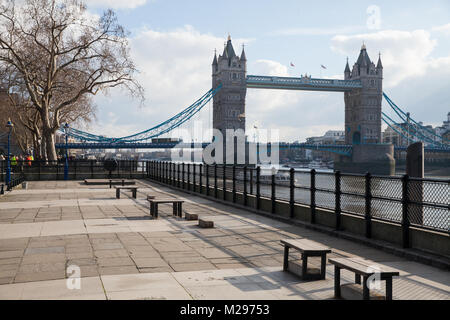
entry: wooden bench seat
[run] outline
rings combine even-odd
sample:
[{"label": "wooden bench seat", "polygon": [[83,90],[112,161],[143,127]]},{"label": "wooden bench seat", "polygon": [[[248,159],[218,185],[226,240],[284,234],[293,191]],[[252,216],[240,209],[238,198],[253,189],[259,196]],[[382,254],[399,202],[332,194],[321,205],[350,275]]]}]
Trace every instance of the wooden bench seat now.
[{"label": "wooden bench seat", "polygon": [[168,204],[172,203],[173,205],[173,215],[177,216],[182,217],[182,205],[184,201],[179,199],[174,198],[160,199],[151,199],[147,197],[148,202],[149,200],[150,206],[150,215],[153,217],[158,218],[158,205],[161,204]]},{"label": "wooden bench seat", "polygon": [[[331,253],[331,249],[316,242],[306,239],[283,239],[279,241],[284,245],[284,255],[283,270],[288,272],[289,268],[289,249],[292,248],[300,252],[301,254],[302,265],[301,266],[301,274],[298,274],[305,280],[316,280],[325,279],[326,272],[326,257],[327,253]],[[321,265],[320,272],[309,272],[307,267],[308,257],[321,257]]]},{"label": "wooden bench seat", "polygon": [[392,300],[392,276],[399,276],[400,273],[388,267],[383,266],[373,262],[359,258],[333,258],[328,261],[335,266],[334,276],[335,278],[334,289],[336,298],[340,298],[341,296],[340,273],[341,269],[346,269],[355,273],[355,284],[361,284],[361,277],[363,277],[363,300],[370,300],[370,291],[368,283],[369,278],[375,275],[375,279],[380,280],[386,280],[386,293],[385,300]]},{"label": "wooden bench seat", "polygon": [[138,187],[124,186],[114,186],[114,187],[116,190],[116,198],[119,199],[120,199],[120,191],[123,190],[131,190],[133,198],[137,199],[137,191]]}]

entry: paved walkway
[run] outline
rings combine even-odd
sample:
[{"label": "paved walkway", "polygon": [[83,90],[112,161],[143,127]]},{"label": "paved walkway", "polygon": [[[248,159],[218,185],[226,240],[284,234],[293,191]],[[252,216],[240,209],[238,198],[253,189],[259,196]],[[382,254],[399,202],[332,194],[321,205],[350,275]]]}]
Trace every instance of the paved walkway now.
[{"label": "paved walkway", "polygon": [[[307,238],[332,247],[334,252],[328,257],[361,257],[399,270],[400,277],[394,279],[394,299],[450,299],[450,272],[413,262],[352,242],[280,222],[245,211],[182,193],[141,180],[139,186],[138,199],[131,199],[131,193],[124,192],[120,200],[115,199],[115,190],[105,186],[88,186],[76,181],[30,182],[28,190],[14,190],[0,198],[0,299],[299,299],[333,299],[333,267],[327,264],[327,280],[307,282],[282,271],[283,252],[279,240],[285,238]],[[199,229],[196,222],[173,217],[171,206],[161,204],[159,220],[150,219],[146,194],[159,196],[184,198],[186,211],[205,216],[214,221],[215,229]],[[81,274],[81,289],[68,290],[67,283],[72,274],[67,268],[74,265],[79,266]],[[345,270],[342,275],[342,283],[353,282],[353,275]],[[320,260],[312,258],[310,263],[317,266]]]}]

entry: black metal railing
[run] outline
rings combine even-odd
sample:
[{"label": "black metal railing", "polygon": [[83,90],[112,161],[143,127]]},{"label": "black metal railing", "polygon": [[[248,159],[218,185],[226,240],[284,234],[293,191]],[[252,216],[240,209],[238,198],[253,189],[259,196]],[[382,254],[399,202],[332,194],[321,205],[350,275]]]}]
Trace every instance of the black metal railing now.
[{"label": "black metal railing", "polygon": [[[68,163],[68,180],[74,180],[104,178],[147,178],[148,166],[150,162],[146,161],[126,160],[117,160],[117,164],[113,170],[108,170],[109,168],[105,167],[105,161],[97,160],[70,160]],[[65,159],[56,161],[24,160],[11,163],[11,170],[12,176],[17,175],[23,175],[27,181],[52,180],[64,180],[65,164]],[[0,161],[1,176],[1,180],[5,181],[6,177],[7,161]],[[153,172],[155,177],[161,175]]]},{"label": "black metal railing", "polygon": [[[316,223],[316,212],[320,209],[326,209],[335,213],[335,228],[340,230],[342,213],[361,217],[365,222],[365,234],[369,239],[372,235],[372,221],[382,221],[396,224],[402,227],[404,246],[408,247],[410,226],[423,229],[450,233],[450,208],[449,204],[450,180],[411,178],[407,176],[377,176],[369,174],[344,174],[340,172],[325,172],[310,170],[281,169],[275,172],[257,167],[211,165],[192,163],[188,166],[184,165],[173,166],[174,170],[169,178],[173,185],[203,193],[218,198],[221,192],[223,200],[227,199],[226,192],[232,194],[228,200],[236,203],[238,195],[242,197],[242,204],[248,206],[250,197],[254,197],[254,208],[260,211],[262,199],[270,200],[271,204],[268,211],[276,214],[277,202],[282,201],[289,205],[289,217],[294,218],[295,205],[300,204],[310,207],[310,223]],[[157,166],[159,162],[151,162],[149,166]],[[163,163],[170,167],[172,163]],[[189,181],[184,175],[189,174]],[[152,177],[159,181],[160,177]],[[188,173],[186,168],[190,168]]]}]

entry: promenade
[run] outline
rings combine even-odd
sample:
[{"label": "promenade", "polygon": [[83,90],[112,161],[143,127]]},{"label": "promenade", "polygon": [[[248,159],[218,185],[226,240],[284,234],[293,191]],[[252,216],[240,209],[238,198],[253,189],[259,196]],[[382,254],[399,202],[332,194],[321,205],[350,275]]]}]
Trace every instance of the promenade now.
[{"label": "promenade", "polygon": [[[120,199],[115,199],[115,190],[105,186],[87,186],[80,181],[50,181],[28,182],[28,190],[16,189],[0,197],[0,299],[244,299],[248,300],[305,299],[319,300],[333,299],[334,271],[332,264],[327,264],[326,280],[304,281],[293,275],[282,271],[283,249],[279,239],[294,238],[306,238],[331,247],[333,251],[328,257],[361,257],[398,270],[401,274],[393,280],[393,299],[450,299],[450,272],[404,259],[367,246],[263,217],[250,212],[184,193],[144,180],[137,180],[138,191],[137,199],[131,198],[131,193],[123,192]],[[163,197],[177,197],[186,200],[183,209],[214,221],[215,229],[198,229],[196,221],[188,221],[172,216],[172,206],[160,204],[158,220],[150,219],[147,194]],[[79,289],[67,288],[68,267],[74,265],[80,267],[81,285]],[[341,284],[354,283],[354,275],[344,269],[341,275]],[[311,258],[311,266],[320,264],[319,259]],[[379,291],[384,295],[384,282]]]}]

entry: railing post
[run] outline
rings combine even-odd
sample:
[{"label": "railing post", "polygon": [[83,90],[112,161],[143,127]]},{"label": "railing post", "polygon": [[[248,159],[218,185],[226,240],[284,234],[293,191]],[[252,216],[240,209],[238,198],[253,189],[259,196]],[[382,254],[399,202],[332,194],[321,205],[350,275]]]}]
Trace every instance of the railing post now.
[{"label": "railing post", "polygon": [[402,238],[403,248],[408,248],[410,247],[409,240],[409,197],[408,193],[409,177],[408,175],[404,175],[402,178]]},{"label": "railing post", "polygon": [[38,160],[38,180],[42,179],[41,178],[41,160]]},{"label": "railing post", "polygon": [[290,168],[290,198],[289,202],[290,210],[290,217],[291,219],[294,218],[295,194],[295,170],[294,168]]},{"label": "railing post", "polygon": [[236,166],[237,165],[233,164],[232,171],[232,200],[234,204],[236,201]]},{"label": "railing post", "polygon": [[366,227],[365,234],[367,238],[371,238],[371,197],[372,199],[371,190],[371,175],[368,171],[365,176],[365,221]]},{"label": "railing post", "polygon": [[247,166],[244,166],[243,169],[243,176],[244,190],[243,194],[244,200],[244,206],[247,206],[248,201],[247,192]]},{"label": "railing post", "polygon": [[223,184],[223,200],[226,200],[226,188],[227,190],[226,185],[226,166],[224,163],[222,166],[223,170],[222,174],[223,182],[222,180]]},{"label": "railing post", "polygon": [[217,198],[218,198],[218,189],[217,172],[217,162],[214,166],[214,197]]},{"label": "railing post", "polygon": [[202,174],[203,164],[199,164],[199,191],[202,195]]},{"label": "railing post", "polygon": [[177,187],[180,188],[181,188],[181,165],[179,162],[177,165]]},{"label": "railing post", "polygon": [[205,164],[206,176],[206,194],[208,197],[210,193],[209,190],[209,165],[207,164]]},{"label": "railing post", "polygon": [[341,172],[336,170],[335,175],[335,211],[336,219],[335,226],[336,230],[340,230],[341,226]]},{"label": "railing post", "polygon": [[259,167],[257,167],[256,172],[256,209],[259,210],[260,208],[260,174],[261,168]]},{"label": "railing post", "polygon": [[314,169],[312,169],[310,175],[311,175],[310,178],[311,179],[310,184],[310,194],[311,198],[310,199],[311,219],[311,223],[314,224],[316,219],[315,220],[316,208],[316,203],[315,194],[316,190],[315,186],[316,174],[316,170]]},{"label": "railing post", "polygon": [[272,171],[271,180],[271,213],[274,214],[275,214],[276,198],[276,175],[274,171]]},{"label": "railing post", "polygon": [[57,159],[56,162],[56,180],[59,180],[59,164]]},{"label": "railing post", "polygon": [[185,189],[185,164],[183,161],[182,166],[182,189]]},{"label": "railing post", "polygon": [[129,160],[129,166],[130,170],[129,168],[130,179],[132,179],[133,164],[133,160]]},{"label": "railing post", "polygon": [[196,165],[197,164],[193,163],[193,191],[196,192]]},{"label": "railing post", "polygon": [[250,193],[252,196],[254,192],[253,191],[253,168],[250,168],[250,174],[249,172],[250,178]]},{"label": "railing post", "polygon": [[187,163],[187,190],[191,191],[189,190],[191,190],[190,183],[190,163]]}]

